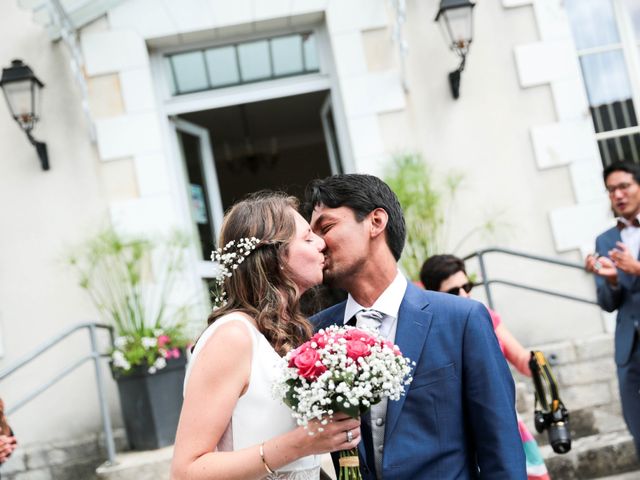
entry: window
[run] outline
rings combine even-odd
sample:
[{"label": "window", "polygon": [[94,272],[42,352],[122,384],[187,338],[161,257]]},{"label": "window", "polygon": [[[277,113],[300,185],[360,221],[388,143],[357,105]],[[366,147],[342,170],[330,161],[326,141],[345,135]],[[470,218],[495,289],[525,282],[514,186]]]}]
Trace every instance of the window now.
[{"label": "window", "polygon": [[165,57],[170,71],[171,89],[173,95],[177,95],[278,78],[316,72],[320,71],[314,33],[304,33],[276,37],[211,48],[171,54]]},{"label": "window", "polygon": [[636,0],[565,0],[564,4],[569,17],[576,46],[602,161],[605,166],[622,159],[631,160],[640,163],[640,128],[637,117],[637,112],[640,107],[640,3]]}]

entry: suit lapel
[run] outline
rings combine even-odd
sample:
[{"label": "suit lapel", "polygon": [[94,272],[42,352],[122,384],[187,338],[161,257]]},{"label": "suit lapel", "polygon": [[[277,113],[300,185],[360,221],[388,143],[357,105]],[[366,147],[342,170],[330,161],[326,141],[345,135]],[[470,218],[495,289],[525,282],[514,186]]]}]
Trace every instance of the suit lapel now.
[{"label": "suit lapel", "polygon": [[[409,283],[402,303],[398,315],[395,341],[404,356],[417,363],[422,353],[424,344],[431,326],[432,314],[424,310],[429,302],[422,296],[419,288]],[[406,398],[406,393],[397,401],[388,401],[387,416],[385,432],[385,443],[396,425]],[[412,370],[411,375],[415,375]]]},{"label": "suit lapel", "polygon": [[[630,289],[636,282],[638,278],[630,275],[618,269],[619,283]],[[610,249],[614,249],[617,248],[617,242],[622,242],[621,231],[617,228],[613,228],[611,232],[610,240],[611,242]],[[608,250],[607,252],[603,252],[603,254],[608,256]],[[640,251],[639,256],[640,258]]]},{"label": "suit lapel", "polygon": [[329,311],[324,311],[310,318],[311,321],[316,332],[321,329],[324,329],[332,325],[337,325],[342,326],[343,324],[344,314],[346,306],[346,302],[342,302],[342,303],[330,308]]}]

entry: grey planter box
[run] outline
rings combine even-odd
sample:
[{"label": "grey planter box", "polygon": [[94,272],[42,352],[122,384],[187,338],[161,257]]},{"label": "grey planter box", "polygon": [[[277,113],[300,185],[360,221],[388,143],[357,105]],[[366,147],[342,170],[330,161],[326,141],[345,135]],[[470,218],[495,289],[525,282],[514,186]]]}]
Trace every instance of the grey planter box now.
[{"label": "grey planter box", "polygon": [[148,450],[161,448],[173,444],[183,400],[183,385],[185,373],[186,358],[183,351],[180,358],[167,360],[167,366],[153,374],[149,374],[146,369],[140,368],[126,376],[114,373],[114,377],[118,385],[119,397],[128,440],[132,450]]}]

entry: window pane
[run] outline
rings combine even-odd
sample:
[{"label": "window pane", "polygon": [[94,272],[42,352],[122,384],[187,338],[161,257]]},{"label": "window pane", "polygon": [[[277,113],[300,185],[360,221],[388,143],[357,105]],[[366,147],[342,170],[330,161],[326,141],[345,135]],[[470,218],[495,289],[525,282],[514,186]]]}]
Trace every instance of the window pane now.
[{"label": "window pane", "polygon": [[178,93],[177,87],[175,81],[173,68],[172,63],[172,58],[168,57],[165,64],[167,73],[167,77],[169,82],[169,86],[171,94],[174,95]]},{"label": "window pane", "polygon": [[582,56],[580,60],[596,132],[613,130],[637,125],[636,113],[633,106],[631,89],[622,51],[609,52]]},{"label": "window pane", "polygon": [[316,42],[314,34],[310,34],[305,37],[303,35],[303,43],[305,62],[305,69],[308,71],[312,71],[319,70],[319,66],[317,52]]},{"label": "window pane", "polygon": [[201,51],[196,51],[182,54],[174,55],[171,58],[175,75],[177,91],[183,93],[192,91],[203,90],[209,88],[203,55]]},{"label": "window pane", "polygon": [[226,47],[218,48],[207,50],[205,54],[206,61],[212,88],[236,83],[240,81],[235,48],[233,45]]},{"label": "window pane", "polygon": [[238,46],[238,51],[240,63],[241,77],[243,81],[249,81],[266,78],[271,76],[270,56],[268,41],[264,40],[262,41],[252,42],[244,44]]},{"label": "window pane", "polygon": [[615,44],[620,42],[618,31],[612,6],[611,0],[565,0],[564,5],[567,11],[572,28],[573,36],[578,50],[594,47]]},{"label": "window pane", "polygon": [[636,39],[640,40],[640,2],[637,0],[624,0],[623,4],[628,13],[633,25],[634,34]]},{"label": "window pane", "polygon": [[286,75],[303,71],[302,44],[302,39],[300,35],[275,38],[271,40],[271,46],[273,57],[274,76]]},{"label": "window pane", "polygon": [[614,138],[599,140],[598,144],[603,164],[605,167],[617,161],[624,160],[629,160],[640,163],[640,134],[633,134]]}]

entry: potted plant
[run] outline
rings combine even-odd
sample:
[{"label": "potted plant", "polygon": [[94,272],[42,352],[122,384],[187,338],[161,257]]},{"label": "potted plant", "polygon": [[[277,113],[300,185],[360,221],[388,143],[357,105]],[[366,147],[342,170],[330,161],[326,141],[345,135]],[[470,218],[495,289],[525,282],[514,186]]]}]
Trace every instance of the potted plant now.
[{"label": "potted plant", "polygon": [[432,255],[449,252],[456,253],[467,240],[478,233],[493,234],[500,227],[507,227],[505,223],[496,221],[499,214],[490,216],[481,223],[469,228],[452,248],[449,239],[449,229],[454,220],[452,213],[456,195],[464,180],[464,173],[449,171],[442,179],[436,179],[430,167],[418,153],[407,153],[394,156],[386,167],[384,180],[397,195],[403,210],[407,228],[407,237],[400,264],[407,276],[415,282],[419,284],[419,274],[423,262]]},{"label": "potted plant", "polygon": [[183,234],[175,233],[159,240],[139,236],[125,237],[109,227],[83,243],[68,260],[79,274],[79,284],[89,295],[103,321],[113,325],[115,335],[111,352],[111,370],[117,383],[124,422],[131,448],[138,450],[154,449],[173,444],[182,400],[182,388],[186,363],[185,352],[189,342],[186,327],[191,306],[182,304],[177,306],[171,303],[171,293],[184,267],[186,253],[189,242]]}]

